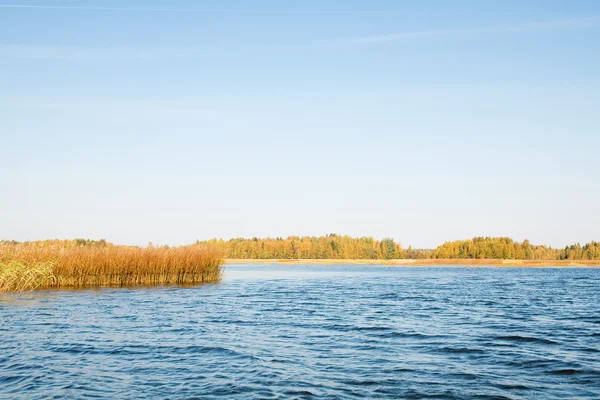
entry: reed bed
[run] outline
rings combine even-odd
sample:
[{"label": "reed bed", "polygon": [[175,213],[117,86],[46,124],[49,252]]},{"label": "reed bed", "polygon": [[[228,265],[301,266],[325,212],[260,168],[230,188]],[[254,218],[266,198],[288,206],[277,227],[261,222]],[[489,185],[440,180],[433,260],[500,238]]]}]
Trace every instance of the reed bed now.
[{"label": "reed bed", "polygon": [[193,284],[218,281],[221,277],[223,260],[222,254],[215,249],[196,245],[170,248],[162,247],[151,247],[145,248],[118,246],[102,247],[86,247],[66,248],[23,246],[0,246],[0,293],[58,287],[71,288],[79,288],[101,286],[133,286],[144,285]]}]

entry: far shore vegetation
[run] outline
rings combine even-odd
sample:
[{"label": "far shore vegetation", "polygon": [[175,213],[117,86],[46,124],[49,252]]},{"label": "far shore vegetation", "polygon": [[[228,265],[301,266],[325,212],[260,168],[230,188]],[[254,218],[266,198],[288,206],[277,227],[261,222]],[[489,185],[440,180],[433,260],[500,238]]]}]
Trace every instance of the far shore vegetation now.
[{"label": "far shore vegetation", "polygon": [[403,248],[400,244],[389,238],[378,240],[368,237],[353,238],[349,236],[332,234],[318,237],[263,238],[197,241],[194,245],[175,247],[149,245],[145,247],[115,245],[104,240],[52,240],[28,242],[0,241],[0,293],[47,288],[78,288],[104,286],[121,286],[183,284],[194,284],[219,281],[225,260],[303,260],[307,263],[334,263],[345,260],[352,260],[393,265],[431,265],[464,264],[517,265],[529,266],[552,265],[600,265],[600,242],[591,242],[584,245],[576,244],[557,249],[544,245],[533,245],[527,240],[520,242],[507,238],[476,237],[472,239],[447,242],[433,249],[423,249]]},{"label": "far shore vegetation", "polygon": [[181,284],[194,284],[219,281],[221,275],[221,267],[223,263],[223,254],[213,247],[191,245],[171,248],[167,246],[157,247],[151,245],[147,247],[117,246],[103,240],[97,241],[79,239],[66,241],[55,240],[21,243],[10,241],[0,241],[0,293],[30,290],[45,288],[78,288],[104,286],[127,286]]},{"label": "far shore vegetation", "polygon": [[584,245],[576,244],[560,248],[554,248],[544,245],[534,245],[528,241],[518,242],[506,237],[477,237],[472,239],[447,242],[433,249],[414,249],[410,247],[404,249],[400,244],[389,238],[378,240],[368,237],[355,238],[343,235],[331,234],[326,236],[312,237],[291,236],[287,238],[253,238],[249,239],[239,238],[228,240],[214,239],[206,241],[196,241],[198,245],[211,246],[221,251],[229,259],[333,259],[392,260],[396,259],[419,260],[443,260],[462,259],[485,260],[600,260],[600,242],[591,242]]}]

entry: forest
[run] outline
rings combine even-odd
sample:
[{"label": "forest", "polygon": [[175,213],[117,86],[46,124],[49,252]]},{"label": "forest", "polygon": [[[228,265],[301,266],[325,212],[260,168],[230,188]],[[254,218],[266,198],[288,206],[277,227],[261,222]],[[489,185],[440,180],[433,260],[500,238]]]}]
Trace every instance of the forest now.
[{"label": "forest", "polygon": [[447,242],[433,249],[414,249],[410,247],[403,249],[401,245],[390,238],[379,240],[369,237],[354,238],[346,235],[329,234],[317,237],[310,236],[281,238],[253,238],[249,239],[237,238],[229,240],[213,239],[197,243],[216,247],[225,254],[226,258],[237,259],[404,259],[500,259],[523,260],[600,260],[600,243],[593,241],[584,245],[576,244],[559,249],[544,245],[533,245],[527,240],[519,242],[506,237],[476,237],[472,239]]},{"label": "forest", "polygon": [[299,237],[294,235],[287,238],[256,238],[248,239],[238,238],[229,240],[215,239],[203,242],[197,241],[196,244],[202,244],[216,247],[224,253],[227,258],[244,259],[393,259],[402,258],[403,254],[401,246],[388,238],[380,240],[376,240],[371,237],[354,238],[346,235],[329,234],[329,235],[316,237],[310,236]]}]

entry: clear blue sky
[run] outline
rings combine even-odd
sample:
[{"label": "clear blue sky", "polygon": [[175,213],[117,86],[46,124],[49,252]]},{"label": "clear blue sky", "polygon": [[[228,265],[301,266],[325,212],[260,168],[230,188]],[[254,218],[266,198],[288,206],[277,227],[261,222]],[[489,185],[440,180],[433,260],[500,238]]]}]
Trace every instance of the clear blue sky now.
[{"label": "clear blue sky", "polygon": [[430,247],[449,240],[481,236],[507,236],[555,246],[600,239],[600,1],[382,1],[272,1],[0,0],[0,239],[101,238],[123,244],[182,244],[212,237],[316,235],[331,233],[394,238],[405,246]]}]

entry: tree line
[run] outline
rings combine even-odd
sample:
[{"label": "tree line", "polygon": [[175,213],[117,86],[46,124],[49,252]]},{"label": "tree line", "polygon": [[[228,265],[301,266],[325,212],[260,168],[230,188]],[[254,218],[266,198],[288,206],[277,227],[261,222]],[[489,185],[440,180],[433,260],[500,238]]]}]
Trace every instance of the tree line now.
[{"label": "tree line", "polygon": [[[527,239],[520,243],[507,237],[477,237],[470,239],[447,242],[433,249],[414,249],[410,247],[405,249],[391,238],[377,240],[371,237],[352,237],[345,235],[330,234],[323,236],[290,236],[286,238],[236,238],[228,240],[216,239],[205,241],[196,241],[196,244],[207,245],[217,249],[227,258],[238,259],[370,259],[375,260],[398,259],[500,259],[523,260],[600,260],[600,242],[593,241],[584,245],[576,244],[559,249],[544,245],[533,245]],[[110,247],[116,246],[104,240],[76,239],[72,240],[48,240],[19,243],[11,240],[0,240],[0,251],[5,247],[19,246],[49,248]],[[149,247],[155,247],[149,243]]]},{"label": "tree line", "polygon": [[401,258],[403,254],[401,246],[389,238],[378,240],[368,237],[355,238],[345,235],[331,234],[319,237],[309,236],[300,237],[292,236],[286,238],[255,238],[250,239],[238,238],[228,240],[214,239],[203,242],[197,241],[197,244],[202,244],[214,246],[223,251],[227,258],[246,259],[392,259]]},{"label": "tree line", "polygon": [[354,238],[346,235],[329,234],[325,236],[306,236],[302,237],[292,236],[285,238],[237,238],[229,240],[215,239],[195,243],[214,246],[221,250],[227,258],[238,259],[400,259],[501,259],[524,260],[600,260],[600,243],[593,241],[582,246],[577,244],[558,249],[543,245],[533,245],[527,240],[519,242],[506,237],[476,237],[472,239],[447,242],[433,249],[414,249],[410,247],[403,249],[401,245],[390,238],[376,240],[371,237]]},{"label": "tree line", "polygon": [[79,239],[65,240],[58,239],[20,242],[13,240],[0,240],[0,247],[5,246],[35,247],[40,248],[54,248],[67,249],[85,247],[85,248],[94,247],[113,247],[113,244],[103,239],[97,240],[84,239],[78,238]]}]

